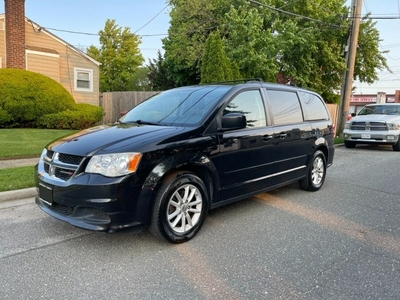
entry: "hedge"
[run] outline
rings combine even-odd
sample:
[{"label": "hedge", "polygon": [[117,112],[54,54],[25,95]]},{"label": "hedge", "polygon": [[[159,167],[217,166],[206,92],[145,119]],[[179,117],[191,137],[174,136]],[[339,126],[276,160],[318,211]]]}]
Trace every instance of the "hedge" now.
[{"label": "hedge", "polygon": [[76,104],[70,93],[60,84],[54,80],[41,74],[19,69],[0,69],[0,127],[33,127],[53,129],[83,129],[92,126],[101,120],[103,116],[103,109],[99,107],[87,104]]},{"label": "hedge", "polygon": [[35,125],[37,119],[44,115],[56,113],[67,110],[72,110],[76,104],[70,93],[60,84],[54,80],[41,74],[32,72],[26,70],[12,69],[0,69],[0,127],[31,127]]},{"label": "hedge", "polygon": [[102,108],[95,106],[81,103],[76,105],[73,109],[69,109],[58,113],[48,114],[43,116],[38,119],[37,124],[37,128],[60,129],[84,129],[90,127],[94,125],[102,119],[104,112]]}]

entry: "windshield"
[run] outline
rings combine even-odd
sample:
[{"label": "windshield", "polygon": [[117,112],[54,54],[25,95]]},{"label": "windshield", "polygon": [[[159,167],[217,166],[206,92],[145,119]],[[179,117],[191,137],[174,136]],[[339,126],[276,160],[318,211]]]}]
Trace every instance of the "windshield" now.
[{"label": "windshield", "polygon": [[378,114],[391,115],[400,115],[400,105],[376,105],[372,106],[366,106],[357,114],[360,115]]},{"label": "windshield", "polygon": [[217,103],[220,98],[232,87],[229,86],[198,86],[194,87],[190,87],[178,88],[162,92],[154,96],[143,102],[128,112],[125,116],[120,119],[120,123],[132,123],[175,126],[194,126],[202,122],[209,114],[212,109]]}]

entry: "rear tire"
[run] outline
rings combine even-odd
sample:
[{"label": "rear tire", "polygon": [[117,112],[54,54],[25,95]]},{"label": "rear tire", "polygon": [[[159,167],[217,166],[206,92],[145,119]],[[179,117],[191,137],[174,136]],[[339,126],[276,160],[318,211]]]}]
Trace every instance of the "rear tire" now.
[{"label": "rear tire", "polygon": [[344,141],[344,144],[346,148],[355,148],[356,144],[355,142],[348,141]]},{"label": "rear tire", "polygon": [[313,155],[311,159],[307,168],[307,174],[305,179],[299,181],[301,187],[305,190],[311,191],[315,191],[319,190],[322,186],[324,182],[326,174],[326,160],[325,156],[323,152],[318,149]]},{"label": "rear tire", "polygon": [[204,222],[208,211],[208,204],[209,202],[207,190],[202,180],[193,173],[180,171],[172,174],[167,177],[162,184],[155,199],[152,215],[150,230],[153,234],[160,238],[173,243],[180,243],[188,241],[197,234]]}]

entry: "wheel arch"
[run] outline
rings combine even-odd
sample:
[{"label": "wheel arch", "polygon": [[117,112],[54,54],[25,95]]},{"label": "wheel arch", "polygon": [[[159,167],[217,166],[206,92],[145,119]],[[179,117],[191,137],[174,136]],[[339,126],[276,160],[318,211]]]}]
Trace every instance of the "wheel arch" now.
[{"label": "wheel arch", "polygon": [[[145,186],[151,186],[154,194],[155,195],[158,191],[162,183],[167,176],[176,172],[183,171],[191,172],[200,178],[206,186],[208,193],[209,208],[211,206],[212,200],[218,197],[217,191],[219,186],[219,180],[218,173],[215,166],[209,158],[203,155],[196,154],[189,158],[185,155],[168,158],[164,160],[154,167],[147,177],[144,183]],[[154,196],[152,200],[152,206],[154,201]]]},{"label": "wheel arch", "polygon": [[333,153],[331,154],[329,150],[329,144],[327,140],[327,139],[320,137],[322,138],[318,138],[315,142],[315,148],[314,148],[312,153],[310,153],[310,155],[307,161],[309,162],[310,159],[315,152],[319,150],[320,151],[324,154],[326,162],[328,163],[330,160],[331,162],[330,155],[333,155]]}]

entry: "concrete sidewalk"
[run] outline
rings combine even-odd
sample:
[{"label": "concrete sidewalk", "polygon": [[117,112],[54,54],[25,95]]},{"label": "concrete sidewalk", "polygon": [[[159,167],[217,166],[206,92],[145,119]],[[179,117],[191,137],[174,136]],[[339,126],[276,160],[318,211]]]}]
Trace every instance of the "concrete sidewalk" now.
[{"label": "concrete sidewalk", "polygon": [[7,160],[0,160],[0,169],[4,169],[18,167],[29,166],[33,166],[37,164],[39,159],[38,157],[36,158],[17,159]]},{"label": "concrete sidewalk", "polygon": [[[0,202],[10,201],[33,197],[36,195],[36,188],[31,188],[23,189],[1,192],[0,193]],[[40,158],[29,158],[27,159],[2,160],[0,160],[0,169],[16,168],[17,167],[32,166],[32,167],[36,165],[39,159]]]}]

